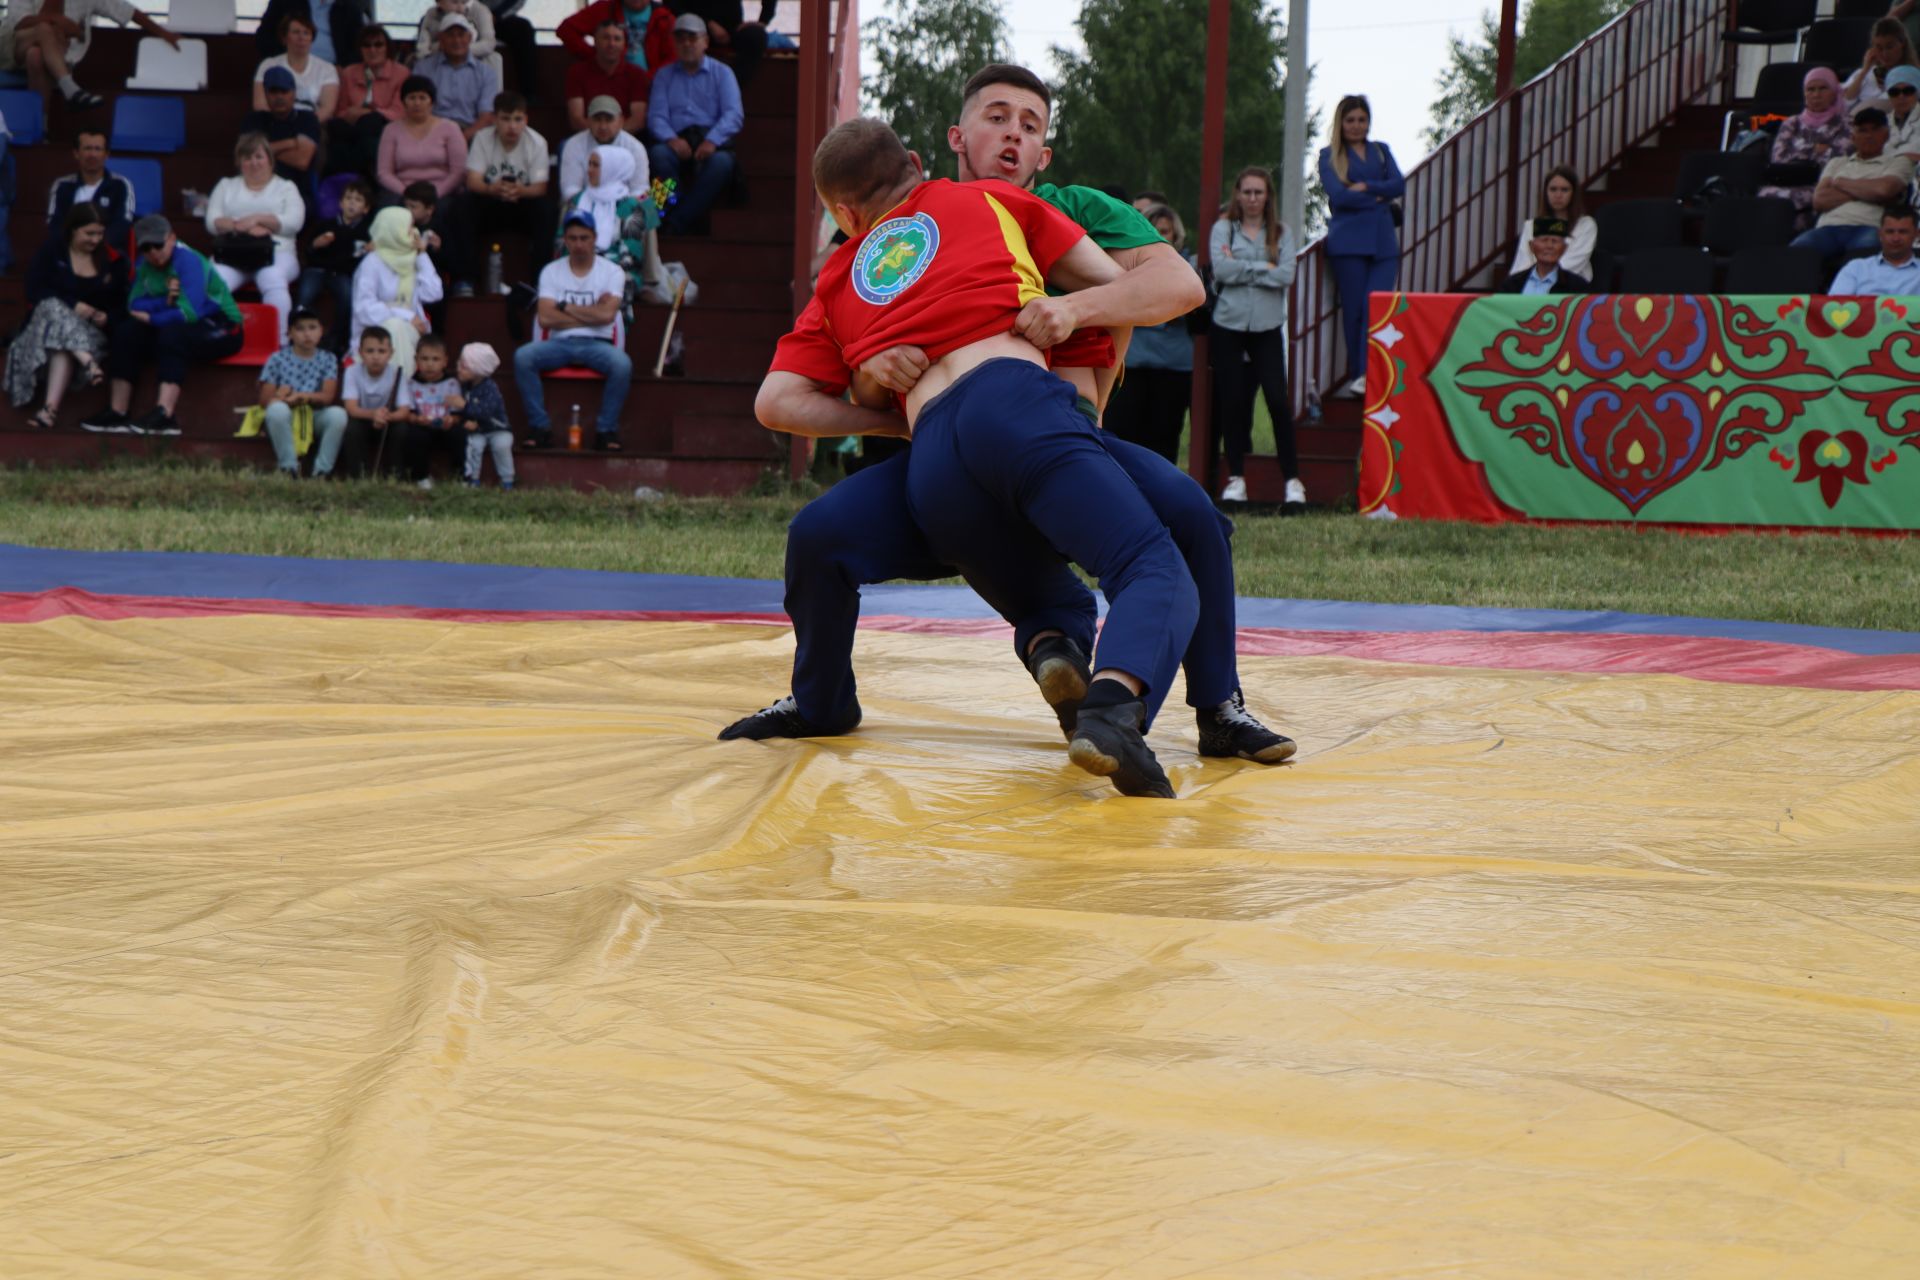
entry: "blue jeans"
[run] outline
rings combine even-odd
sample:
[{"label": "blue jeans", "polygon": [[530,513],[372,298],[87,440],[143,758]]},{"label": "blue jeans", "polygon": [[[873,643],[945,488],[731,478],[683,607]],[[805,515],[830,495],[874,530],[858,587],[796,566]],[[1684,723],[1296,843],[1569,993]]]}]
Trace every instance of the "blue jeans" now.
[{"label": "blue jeans", "polygon": [[[705,162],[683,161],[664,143],[653,143],[648,150],[652,178],[675,179],[677,199],[662,218],[661,231],[667,234],[682,234],[706,213],[730,187],[737,161],[732,151],[724,148],[716,151]],[[685,170],[693,170],[690,182],[683,177]]]},{"label": "blue jeans", "polygon": [[1877,251],[1880,243],[1878,226],[1817,226],[1798,235],[1791,243],[1792,247],[1811,248],[1820,252],[1824,258],[1830,261],[1864,250]]},{"label": "blue jeans", "polygon": [[627,396],[632,373],[632,361],[625,351],[609,342],[595,338],[557,338],[518,347],[514,355],[515,379],[527,416],[530,431],[547,434],[552,428],[545,406],[540,374],[563,367],[580,367],[592,370],[606,378],[595,430],[602,435],[618,434],[621,411]]},{"label": "blue jeans", "polygon": [[[316,477],[331,474],[341,448],[348,422],[346,411],[337,405],[313,408],[313,429],[317,444],[313,472]],[[295,450],[292,422],[293,410],[284,403],[276,401],[266,407],[266,429],[275,452],[277,465],[280,470],[297,474],[299,470],[299,457]]]},{"label": "blue jeans", "polygon": [[316,267],[308,267],[299,275],[297,289],[297,307],[312,310],[323,294],[332,298],[333,305],[327,348],[337,351],[346,351],[352,327],[352,275],[339,273]]},{"label": "blue jeans", "polygon": [[12,266],[12,254],[10,245],[9,228],[11,208],[16,196],[16,163],[8,150],[7,136],[0,133],[0,272],[10,271]]}]

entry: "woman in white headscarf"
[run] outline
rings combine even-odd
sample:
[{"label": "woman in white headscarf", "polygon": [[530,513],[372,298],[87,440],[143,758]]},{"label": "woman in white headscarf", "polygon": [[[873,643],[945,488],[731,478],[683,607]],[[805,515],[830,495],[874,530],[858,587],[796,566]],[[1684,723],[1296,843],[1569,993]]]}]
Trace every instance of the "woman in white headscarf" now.
[{"label": "woman in white headscarf", "polygon": [[405,206],[394,206],[377,213],[371,227],[372,251],[365,255],[354,273],[351,348],[357,351],[361,333],[369,324],[382,326],[391,334],[394,362],[405,377],[413,375],[414,353],[419,337],[431,330],[424,307],[443,298],[443,286]]},{"label": "woman in white headscarf", "polygon": [[[622,267],[630,283],[625,301],[629,311],[638,292],[650,282],[662,279],[656,232],[660,216],[651,199],[640,200],[628,194],[627,185],[634,172],[634,157],[616,146],[598,146],[589,155],[587,163],[587,186],[570,201],[562,212],[561,227],[565,226],[565,214],[577,209],[590,212],[594,217],[597,253]],[[556,244],[556,256],[564,249]]]}]

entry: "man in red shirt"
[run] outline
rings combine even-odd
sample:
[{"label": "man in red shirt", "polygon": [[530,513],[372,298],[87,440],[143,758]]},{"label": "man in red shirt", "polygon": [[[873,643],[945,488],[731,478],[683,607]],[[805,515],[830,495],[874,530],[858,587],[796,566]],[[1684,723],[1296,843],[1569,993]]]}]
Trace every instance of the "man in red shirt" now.
[{"label": "man in red shirt", "polygon": [[627,27],[616,17],[602,22],[593,33],[593,56],[574,62],[567,70],[564,82],[570,133],[579,133],[589,128],[587,107],[595,98],[608,95],[621,105],[623,129],[638,136],[644,128],[651,73],[627,60]]},{"label": "man in red shirt", "polygon": [[666,4],[643,0],[595,0],[564,20],[555,31],[560,43],[578,59],[592,58],[594,33],[601,23],[610,20],[622,23],[628,31],[627,60],[649,74],[674,61],[676,56],[672,33],[676,15]]},{"label": "man in red shirt", "polygon": [[[851,413],[862,430],[897,435],[899,420],[881,412],[893,395],[856,369],[874,354],[903,344],[922,348],[931,364],[905,399],[906,419],[916,445],[909,455],[908,503],[934,551],[964,572],[1015,590],[1025,567],[1059,565],[1055,548],[1098,576],[1111,606],[1068,751],[1074,762],[1131,795],[1174,796],[1172,788],[1144,741],[1145,690],[1164,691],[1190,638],[1197,609],[1194,585],[1164,525],[1106,451],[1093,424],[1075,410],[1073,388],[1047,371],[1042,349],[1066,339],[1076,327],[1119,327],[1166,318],[1126,311],[1127,290],[1108,287],[1121,273],[1078,227],[1039,198],[1008,184],[924,183],[919,161],[882,122],[855,119],[834,129],[814,154],[814,184],[850,241],[825,264],[813,301],[781,343],[755,406],[763,423],[801,433],[846,434]],[[1046,296],[1046,281],[1088,291],[1067,299]],[[1027,611],[1019,599],[989,599],[1008,616]],[[860,407],[851,409],[837,398],[851,385]]]}]

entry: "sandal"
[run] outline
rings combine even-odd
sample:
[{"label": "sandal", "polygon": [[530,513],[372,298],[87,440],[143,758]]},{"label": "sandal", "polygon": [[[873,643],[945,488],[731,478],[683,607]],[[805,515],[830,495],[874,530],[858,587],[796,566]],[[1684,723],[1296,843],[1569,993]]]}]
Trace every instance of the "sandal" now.
[{"label": "sandal", "polygon": [[30,417],[29,422],[36,428],[42,430],[51,430],[56,428],[57,424],[56,410],[44,406]]}]

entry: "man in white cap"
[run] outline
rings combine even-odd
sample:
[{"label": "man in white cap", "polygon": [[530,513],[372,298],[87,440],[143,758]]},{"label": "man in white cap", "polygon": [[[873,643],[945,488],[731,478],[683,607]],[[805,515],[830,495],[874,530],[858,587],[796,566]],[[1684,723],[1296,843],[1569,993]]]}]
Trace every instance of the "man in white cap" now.
[{"label": "man in white cap", "polygon": [[655,72],[646,126],[653,174],[660,179],[676,179],[678,200],[663,216],[661,232],[671,235],[701,229],[708,209],[729,189],[735,173],[735,158],[731,148],[745,121],[738,83],[731,68],[707,56],[708,34],[707,20],[689,12],[677,20],[673,31],[677,61]]},{"label": "man in white cap", "polygon": [[563,147],[560,160],[560,198],[563,206],[587,186],[587,168],[589,155],[597,146],[612,146],[627,152],[634,160],[634,171],[628,183],[630,194],[637,198],[644,197],[650,186],[648,150],[622,128],[622,106],[616,99],[603,95],[593,99],[588,105],[588,128],[572,136]]},{"label": "man in white cap", "polygon": [[471,48],[476,28],[463,15],[453,14],[441,18],[438,52],[417,60],[413,72],[432,81],[436,88],[435,114],[459,124],[467,142],[471,143],[476,133],[494,122],[493,102],[501,87],[497,73],[487,64],[471,57]]}]

